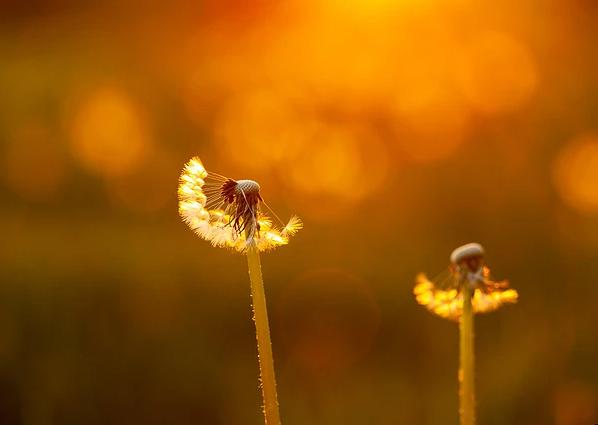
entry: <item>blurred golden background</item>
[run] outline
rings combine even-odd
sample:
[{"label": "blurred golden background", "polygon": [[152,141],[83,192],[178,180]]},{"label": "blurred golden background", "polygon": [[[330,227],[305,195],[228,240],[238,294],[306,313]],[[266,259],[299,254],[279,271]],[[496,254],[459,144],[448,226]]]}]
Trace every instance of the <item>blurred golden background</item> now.
[{"label": "blurred golden background", "polygon": [[485,245],[496,278],[508,278],[520,294],[520,303],[477,319],[477,374],[479,423],[489,425],[578,425],[598,422],[598,332],[595,325],[598,287],[598,3],[591,0],[518,1],[428,0],[206,0],[77,2],[72,0],[5,1],[0,4],[0,423],[8,425],[94,424],[253,425],[262,424],[255,343],[245,263],[241,256],[212,248],[189,231],[177,215],[176,188],[181,167],[192,155],[199,155],[210,170],[232,177],[257,179],[269,204],[285,218],[297,212],[306,226],[289,246],[263,257],[283,421],[287,425],[444,425],[457,423],[457,327],[426,312],[412,298],[415,273],[439,274],[447,265],[451,249],[475,240]]}]

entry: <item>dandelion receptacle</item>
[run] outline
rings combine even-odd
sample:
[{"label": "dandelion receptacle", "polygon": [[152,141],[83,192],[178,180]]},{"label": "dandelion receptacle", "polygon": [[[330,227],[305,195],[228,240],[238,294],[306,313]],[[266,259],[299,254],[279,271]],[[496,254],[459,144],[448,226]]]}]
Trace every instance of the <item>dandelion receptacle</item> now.
[{"label": "dandelion receptacle", "polygon": [[[280,418],[265,292],[261,268],[260,253],[288,244],[289,238],[302,228],[302,223],[295,215],[285,224],[274,225],[274,220],[280,221],[263,200],[259,184],[252,180],[235,180],[206,170],[199,158],[192,158],[185,166],[181,175],[178,192],[179,200],[179,212],[184,222],[197,234],[217,247],[224,247],[243,254],[247,257],[251,289],[254,322],[255,323],[264,417],[266,425],[280,425]],[[270,218],[264,211],[262,207],[268,208],[274,217]]]}]

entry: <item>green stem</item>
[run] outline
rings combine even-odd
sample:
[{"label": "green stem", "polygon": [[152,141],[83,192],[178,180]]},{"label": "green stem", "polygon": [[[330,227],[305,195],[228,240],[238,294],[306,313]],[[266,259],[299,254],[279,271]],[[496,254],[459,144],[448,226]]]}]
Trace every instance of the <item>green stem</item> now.
[{"label": "green stem", "polygon": [[261,387],[263,400],[263,411],[266,425],[280,425],[280,419],[272,352],[269,326],[264,288],[259,252],[255,246],[250,246],[247,251],[247,255],[251,288],[254,319],[256,330]]},{"label": "green stem", "polygon": [[474,376],[474,318],[472,306],[472,289],[470,283],[466,281],[463,285],[463,309],[460,321],[460,364],[459,377],[460,389],[459,393],[460,397],[460,425],[475,425],[475,399]]}]

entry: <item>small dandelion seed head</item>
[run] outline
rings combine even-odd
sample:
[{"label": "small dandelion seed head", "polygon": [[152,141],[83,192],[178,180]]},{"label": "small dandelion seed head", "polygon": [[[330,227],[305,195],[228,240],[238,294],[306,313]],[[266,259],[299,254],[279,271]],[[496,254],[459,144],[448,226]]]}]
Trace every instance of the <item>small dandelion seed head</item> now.
[{"label": "small dandelion seed head", "polygon": [[[185,166],[180,178],[178,193],[179,197],[179,212],[184,222],[201,237],[209,241],[215,246],[228,247],[243,253],[248,247],[253,246],[262,251],[270,250],[288,243],[290,237],[302,228],[302,222],[294,215],[285,226],[281,221],[282,228],[275,226],[272,219],[262,211],[262,206],[266,206],[260,192],[260,185],[251,179],[236,180],[206,171],[199,158],[192,158]],[[280,221],[274,212],[274,218]]]},{"label": "small dandelion seed head", "polygon": [[473,243],[456,248],[451,255],[451,265],[449,269],[449,278],[442,280],[431,280],[423,273],[418,274],[416,278],[416,284],[413,291],[417,302],[435,314],[450,320],[457,320],[461,317],[463,305],[463,285],[469,285],[472,289],[472,306],[474,313],[482,313],[494,311],[504,304],[517,302],[518,294],[516,290],[510,289],[508,281],[492,281],[490,274],[490,269],[483,264],[484,250],[480,244]]}]

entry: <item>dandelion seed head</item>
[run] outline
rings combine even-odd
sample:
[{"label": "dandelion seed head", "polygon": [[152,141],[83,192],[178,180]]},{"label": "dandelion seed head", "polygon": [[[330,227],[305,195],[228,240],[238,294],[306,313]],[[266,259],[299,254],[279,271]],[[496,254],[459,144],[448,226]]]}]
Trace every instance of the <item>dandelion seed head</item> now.
[{"label": "dandelion seed head", "polygon": [[[180,177],[178,190],[179,204],[179,213],[184,222],[199,236],[211,242],[214,246],[230,248],[239,252],[244,252],[252,245],[262,252],[287,244],[290,237],[302,228],[302,222],[294,215],[286,224],[280,223],[280,227],[275,225],[273,219],[263,212],[262,205],[269,209],[264,202],[260,192],[260,185],[252,180],[236,180],[206,171],[199,158],[192,158],[185,166]],[[277,216],[272,212],[276,220],[280,222]]]},{"label": "dandelion seed head", "polygon": [[472,289],[472,307],[474,313],[484,313],[496,310],[504,304],[517,302],[518,294],[516,290],[510,289],[507,281],[496,282],[491,279],[490,270],[483,263],[484,249],[480,244],[472,243],[456,248],[450,256],[451,262],[449,269],[450,276],[448,285],[429,279],[425,274],[421,273],[416,276],[416,284],[413,291],[417,302],[433,313],[446,319],[458,321],[462,314],[463,298],[463,285],[470,285]]}]

